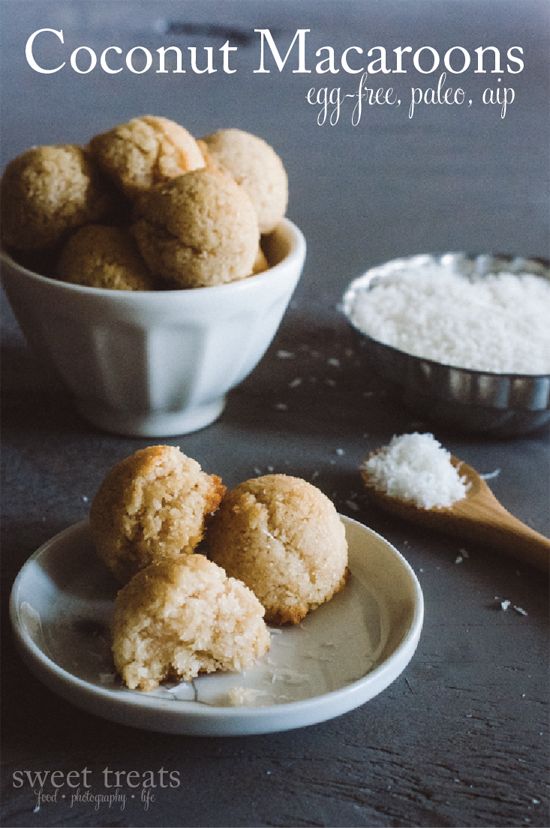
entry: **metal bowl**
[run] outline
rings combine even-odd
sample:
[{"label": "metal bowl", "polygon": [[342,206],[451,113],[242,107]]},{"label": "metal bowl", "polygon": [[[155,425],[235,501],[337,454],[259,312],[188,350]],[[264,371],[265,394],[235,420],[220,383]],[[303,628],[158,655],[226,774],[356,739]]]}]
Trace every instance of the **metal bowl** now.
[{"label": "metal bowl", "polygon": [[526,434],[550,423],[550,375],[532,375],[502,374],[466,369],[415,356],[377,341],[360,331],[352,321],[352,310],[357,293],[372,289],[383,280],[393,277],[405,266],[420,266],[439,264],[450,267],[462,275],[480,277],[500,272],[527,273],[550,279],[550,263],[546,260],[487,254],[446,253],[442,254],[426,254],[396,259],[370,269],[366,273],[352,281],[343,296],[342,310],[351,325],[357,330],[374,369],[388,382],[397,398],[422,417],[457,430],[502,437]]}]

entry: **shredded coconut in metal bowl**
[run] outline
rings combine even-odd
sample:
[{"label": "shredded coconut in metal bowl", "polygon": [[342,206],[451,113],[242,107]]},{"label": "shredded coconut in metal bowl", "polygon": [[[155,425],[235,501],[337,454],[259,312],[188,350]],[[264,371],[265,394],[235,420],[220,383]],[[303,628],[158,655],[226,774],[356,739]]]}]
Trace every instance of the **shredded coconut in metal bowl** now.
[{"label": "shredded coconut in metal bowl", "polygon": [[466,369],[502,373],[534,375],[550,373],[550,280],[530,274],[501,272],[471,279],[455,272],[448,266],[434,263],[408,266],[356,293],[349,317],[358,329],[375,340],[415,356]]},{"label": "shredded coconut in metal bowl", "polygon": [[360,468],[371,486],[389,496],[404,501],[411,502],[422,508],[449,507],[466,496],[467,483],[451,462],[451,456],[430,433],[416,433],[393,436],[389,444],[369,456]]}]

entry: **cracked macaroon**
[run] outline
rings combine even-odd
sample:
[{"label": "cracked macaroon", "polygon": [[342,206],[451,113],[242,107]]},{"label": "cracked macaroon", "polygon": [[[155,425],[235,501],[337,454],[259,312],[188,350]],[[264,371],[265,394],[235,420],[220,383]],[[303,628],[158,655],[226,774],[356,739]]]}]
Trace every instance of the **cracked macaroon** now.
[{"label": "cracked macaroon", "polygon": [[6,166],[1,183],[1,211],[2,239],[5,245],[24,252],[51,249],[61,242],[67,233],[85,224],[103,219],[114,210],[114,197],[86,152],[78,145],[53,145],[33,147],[15,158]]},{"label": "cracked macaroon", "polygon": [[195,139],[186,129],[175,122],[164,117],[147,115],[132,119],[92,138],[90,142],[90,149],[102,169],[125,194],[131,198],[155,185],[205,166],[203,155]]},{"label": "cracked macaroon", "polygon": [[139,450],[114,466],[103,481],[93,501],[90,512],[90,526],[97,553],[119,582],[126,583],[136,572],[154,562],[166,559],[173,559],[192,553],[202,539],[207,519],[217,509],[225,490],[220,478],[202,471],[199,463],[183,454],[177,446],[159,445]]},{"label": "cracked macaroon", "polygon": [[130,234],[122,228],[100,225],[86,225],[75,232],[68,240],[62,250],[57,267],[57,275],[59,279],[78,285],[107,289],[138,291],[156,289],[155,281],[143,261]]},{"label": "cracked macaroon", "polygon": [[218,671],[241,671],[249,667],[269,650],[270,640],[269,632],[263,619],[264,609],[252,591],[239,581],[226,575],[224,570],[199,554],[155,563],[138,573],[117,595],[114,614],[112,649],[116,669],[129,689],[154,690],[165,679],[191,680],[200,674]]},{"label": "cracked macaroon", "polygon": [[255,211],[247,194],[228,175],[208,170],[195,170],[144,192],[136,202],[136,221],[133,226],[133,232],[142,256],[153,273],[181,288],[205,287],[235,281],[251,274],[258,254],[259,232]]},{"label": "cracked macaroon", "polygon": [[227,171],[248,194],[257,212],[259,227],[262,234],[271,233],[285,215],[288,199],[288,178],[281,159],[269,144],[259,137],[239,129],[230,128],[217,131],[200,139],[202,146],[206,147],[205,156],[209,164],[216,164]]},{"label": "cracked macaroon", "polygon": [[280,474],[272,474],[245,481],[226,495],[209,528],[208,545],[210,557],[230,575],[239,579],[252,589],[265,608],[268,623],[299,623],[309,612],[327,601],[346,584],[348,552],[344,527],[331,501],[318,489],[302,479]]}]

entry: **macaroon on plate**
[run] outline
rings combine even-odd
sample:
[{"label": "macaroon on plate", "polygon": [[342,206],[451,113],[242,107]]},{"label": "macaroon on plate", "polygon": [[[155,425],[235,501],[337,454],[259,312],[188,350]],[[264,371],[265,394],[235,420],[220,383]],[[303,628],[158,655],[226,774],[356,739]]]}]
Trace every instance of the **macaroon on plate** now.
[{"label": "macaroon on plate", "polygon": [[16,578],[11,595],[10,611],[18,648],[31,671],[54,692],[84,710],[113,721],[153,731],[210,736],[246,735],[282,731],[322,722],[352,710],[379,694],[402,673],[415,652],[423,623],[423,596],[414,572],[398,551],[383,537],[354,520],[342,516],[348,541],[350,576],[345,588],[326,604],[311,613],[297,626],[271,627],[272,641],[270,652],[252,668],[240,673],[215,673],[177,684],[164,684],[152,692],[132,691],[122,686],[112,663],[109,628],[118,586],[94,554],[88,521],[78,522],[44,544],[27,561]]}]

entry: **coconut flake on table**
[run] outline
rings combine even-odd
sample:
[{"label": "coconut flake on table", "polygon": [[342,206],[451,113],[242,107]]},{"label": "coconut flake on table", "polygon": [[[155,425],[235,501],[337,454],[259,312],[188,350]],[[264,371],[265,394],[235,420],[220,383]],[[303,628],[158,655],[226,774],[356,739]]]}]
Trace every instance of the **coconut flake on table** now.
[{"label": "coconut flake on table", "polygon": [[463,276],[442,265],[434,264],[413,267],[408,265],[394,275],[356,293],[350,315],[351,320],[363,333],[380,342],[415,356],[467,369],[498,373],[537,374],[550,374],[550,281],[531,274],[502,272],[476,279]]},{"label": "coconut flake on table", "polygon": [[466,496],[467,482],[452,464],[450,453],[429,433],[420,434],[416,432],[393,437],[389,444],[371,455],[361,467],[369,482],[375,489],[400,500],[411,502],[422,508],[449,507]]}]

